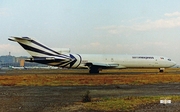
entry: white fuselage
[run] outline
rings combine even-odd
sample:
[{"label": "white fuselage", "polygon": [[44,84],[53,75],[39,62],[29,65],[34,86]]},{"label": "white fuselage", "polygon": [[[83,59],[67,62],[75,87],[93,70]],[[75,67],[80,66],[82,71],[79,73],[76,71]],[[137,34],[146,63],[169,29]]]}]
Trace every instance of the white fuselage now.
[{"label": "white fuselage", "polygon": [[118,64],[118,66],[114,68],[166,68],[174,66],[176,63],[170,59],[166,57],[162,56],[157,56],[141,55],[118,55],[96,54],[80,54],[80,55],[82,59],[81,64],[80,63],[79,67],[85,67],[84,64],[85,63],[89,62],[94,63],[92,62],[97,63],[102,64],[100,63],[114,64]]}]

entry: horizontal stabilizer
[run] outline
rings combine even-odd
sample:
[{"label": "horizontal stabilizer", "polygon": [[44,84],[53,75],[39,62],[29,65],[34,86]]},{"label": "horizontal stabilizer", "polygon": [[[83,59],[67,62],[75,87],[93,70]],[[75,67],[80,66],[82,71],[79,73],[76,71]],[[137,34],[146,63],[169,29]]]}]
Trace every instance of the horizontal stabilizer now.
[{"label": "horizontal stabilizer", "polygon": [[16,37],[10,36],[12,37],[8,38],[8,40],[13,41],[22,40],[26,40],[31,41],[32,39],[28,37]]}]

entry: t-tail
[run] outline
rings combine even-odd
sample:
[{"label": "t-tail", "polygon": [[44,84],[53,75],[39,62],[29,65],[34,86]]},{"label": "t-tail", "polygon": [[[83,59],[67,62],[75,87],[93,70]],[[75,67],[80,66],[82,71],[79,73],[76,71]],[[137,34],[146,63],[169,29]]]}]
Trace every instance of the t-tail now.
[{"label": "t-tail", "polygon": [[78,67],[80,63],[81,59],[81,56],[77,54],[72,54],[68,53],[64,54],[62,52],[58,52],[37,41],[32,39],[28,37],[10,37],[9,40],[17,42],[32,56],[31,58],[26,60],[27,61],[31,62],[35,62],[39,63],[46,64],[53,66],[65,67],[69,68],[70,67]]}]

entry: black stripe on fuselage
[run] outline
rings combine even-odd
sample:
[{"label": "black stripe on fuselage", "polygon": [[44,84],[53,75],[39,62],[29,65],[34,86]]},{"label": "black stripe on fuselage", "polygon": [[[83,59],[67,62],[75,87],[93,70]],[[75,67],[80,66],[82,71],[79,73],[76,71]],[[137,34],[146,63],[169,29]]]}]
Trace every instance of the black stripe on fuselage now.
[{"label": "black stripe on fuselage", "polygon": [[[44,58],[40,58],[42,59],[32,60],[32,62],[42,63],[40,64],[44,64],[53,65],[50,63],[56,63],[58,64],[52,66],[57,66],[66,67],[68,65],[70,65],[68,64],[72,61],[66,61],[63,59],[47,60],[45,58],[43,59]],[[64,64],[65,64],[65,65],[64,66]]]},{"label": "black stripe on fuselage", "polygon": [[[58,60],[60,61],[56,61],[56,62],[60,63],[56,65],[52,65],[55,66],[65,67],[71,63],[71,61],[67,61],[61,60],[63,61]],[[49,62],[51,63],[47,63],[51,65],[52,62]]]}]

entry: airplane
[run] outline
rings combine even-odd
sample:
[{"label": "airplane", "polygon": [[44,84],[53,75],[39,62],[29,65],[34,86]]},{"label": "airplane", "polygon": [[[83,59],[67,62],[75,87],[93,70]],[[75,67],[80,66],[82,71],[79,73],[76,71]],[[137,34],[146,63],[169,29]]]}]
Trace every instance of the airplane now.
[{"label": "airplane", "polygon": [[170,68],[177,64],[169,58],[163,56],[147,55],[127,55],[107,54],[73,54],[68,51],[66,52],[56,51],[37,41],[29,37],[17,37],[11,36],[13,37],[8,38],[8,40],[18,42],[31,56],[31,58],[27,59],[26,60],[26,61],[31,62],[35,62],[52,66],[55,66],[65,68],[87,68],[89,69],[89,73],[98,73],[103,69],[109,69],[114,68],[118,69],[133,68],[155,68],[159,69],[159,72],[164,72],[165,68]]}]

